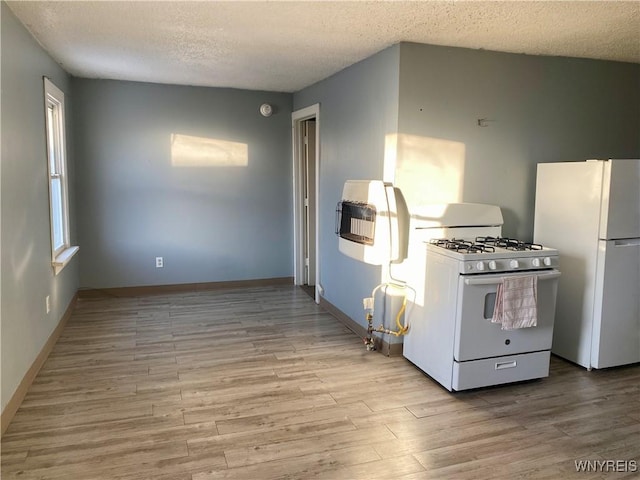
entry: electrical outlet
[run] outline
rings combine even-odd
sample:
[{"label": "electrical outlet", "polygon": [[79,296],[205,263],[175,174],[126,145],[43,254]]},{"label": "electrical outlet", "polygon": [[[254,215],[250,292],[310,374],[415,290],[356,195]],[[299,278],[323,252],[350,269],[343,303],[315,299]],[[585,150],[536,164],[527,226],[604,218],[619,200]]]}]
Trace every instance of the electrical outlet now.
[{"label": "electrical outlet", "polygon": [[363,306],[365,310],[373,310],[374,306],[374,298],[372,297],[368,297],[363,299]]},{"label": "electrical outlet", "polygon": [[163,268],[163,257],[156,257],[156,268]]},{"label": "electrical outlet", "polygon": [[48,313],[49,315],[51,307],[50,304],[50,296],[46,296],[45,301],[45,306],[47,315]]}]

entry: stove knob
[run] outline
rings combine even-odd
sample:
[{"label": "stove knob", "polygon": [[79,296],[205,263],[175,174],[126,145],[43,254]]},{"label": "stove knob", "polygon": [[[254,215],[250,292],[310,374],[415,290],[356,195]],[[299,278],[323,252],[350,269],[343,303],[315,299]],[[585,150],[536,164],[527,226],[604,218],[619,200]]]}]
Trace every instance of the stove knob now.
[{"label": "stove knob", "polygon": [[532,265],[535,267],[539,267],[541,266],[541,262],[539,258],[534,258],[532,261]]},{"label": "stove knob", "polygon": [[550,257],[545,257],[543,260],[545,266],[551,266],[552,261]]},{"label": "stove knob", "polygon": [[510,266],[510,268],[515,269],[519,267],[519,263],[518,260],[511,260],[509,264]]},{"label": "stove knob", "polygon": [[492,260],[488,262],[488,266],[490,270],[496,270],[497,266],[496,262],[493,260]]},{"label": "stove knob", "polygon": [[476,269],[479,271],[483,271],[485,268],[485,266],[483,262],[478,262],[476,266]]}]

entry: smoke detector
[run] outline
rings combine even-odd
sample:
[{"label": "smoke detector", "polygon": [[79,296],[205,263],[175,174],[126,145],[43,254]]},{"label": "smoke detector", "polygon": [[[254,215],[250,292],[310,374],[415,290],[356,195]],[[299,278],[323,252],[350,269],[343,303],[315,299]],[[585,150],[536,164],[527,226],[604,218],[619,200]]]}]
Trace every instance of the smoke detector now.
[{"label": "smoke detector", "polygon": [[273,114],[273,109],[271,105],[267,103],[265,103],[261,105],[259,110],[261,114],[265,117],[269,117]]}]

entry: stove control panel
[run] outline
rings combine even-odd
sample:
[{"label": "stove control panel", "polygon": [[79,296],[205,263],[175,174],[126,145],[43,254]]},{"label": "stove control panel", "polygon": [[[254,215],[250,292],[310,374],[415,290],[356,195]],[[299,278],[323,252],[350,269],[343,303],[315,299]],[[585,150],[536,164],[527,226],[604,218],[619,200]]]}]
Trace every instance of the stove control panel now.
[{"label": "stove control panel", "polygon": [[546,257],[536,257],[530,258],[522,257],[515,259],[511,259],[507,258],[491,260],[472,260],[460,262],[460,273],[472,274],[491,273],[545,269],[557,267],[558,263],[558,256],[548,256]]}]

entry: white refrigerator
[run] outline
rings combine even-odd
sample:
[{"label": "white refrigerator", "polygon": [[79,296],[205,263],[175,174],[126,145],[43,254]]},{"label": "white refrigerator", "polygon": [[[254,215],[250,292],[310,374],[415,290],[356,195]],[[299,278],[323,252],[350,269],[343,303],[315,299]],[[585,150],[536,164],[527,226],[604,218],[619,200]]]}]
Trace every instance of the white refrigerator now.
[{"label": "white refrigerator", "polygon": [[624,160],[620,159],[538,164],[535,206],[534,241],[559,250],[560,256],[559,269],[562,273],[558,288],[552,352],[586,368],[604,368],[640,362],[640,160]]}]

